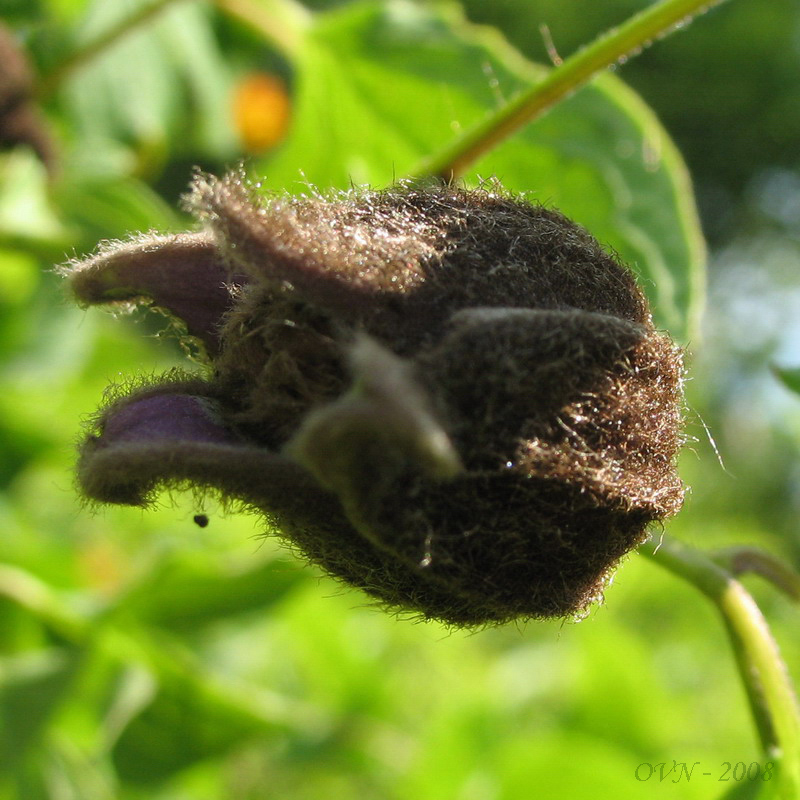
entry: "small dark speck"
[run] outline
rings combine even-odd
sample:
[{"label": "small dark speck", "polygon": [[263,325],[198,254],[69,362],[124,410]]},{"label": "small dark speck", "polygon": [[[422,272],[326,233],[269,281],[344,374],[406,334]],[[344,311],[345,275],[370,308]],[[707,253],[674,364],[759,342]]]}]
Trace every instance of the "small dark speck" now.
[{"label": "small dark speck", "polygon": [[205,528],[209,523],[209,519],[207,515],[203,514],[198,514],[193,517],[194,522],[200,527]]}]

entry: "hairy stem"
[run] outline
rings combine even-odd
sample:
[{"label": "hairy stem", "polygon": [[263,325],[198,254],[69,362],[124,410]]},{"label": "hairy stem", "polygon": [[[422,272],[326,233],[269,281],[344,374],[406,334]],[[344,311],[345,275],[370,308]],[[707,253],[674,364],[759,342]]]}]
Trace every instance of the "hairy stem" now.
[{"label": "hairy stem", "polygon": [[156,0],[150,4],[142,7],[129,16],[74,51],[40,80],[36,93],[42,98],[46,98],[55,93],[68,77],[115,45],[125,36],[150,21],[172,4],[186,0]]},{"label": "hairy stem", "polygon": [[603,34],[592,43],[565,60],[541,81],[517,97],[422,164],[414,173],[415,177],[433,176],[448,182],[458,177],[483,156],[522,127],[543,114],[603,70],[639,52],[655,39],[661,38],[688,23],[693,17],[724,0],[661,0],[631,18],[621,25]]},{"label": "hairy stem", "polygon": [[702,553],[675,541],[666,539],[660,543],[648,542],[639,549],[642,554],[691,583],[714,602],[721,614],[732,645],[741,677],[765,754],[769,758],[779,758],[785,798],[800,796],[800,712],[788,672],[766,621],[751,596],[733,576]]}]

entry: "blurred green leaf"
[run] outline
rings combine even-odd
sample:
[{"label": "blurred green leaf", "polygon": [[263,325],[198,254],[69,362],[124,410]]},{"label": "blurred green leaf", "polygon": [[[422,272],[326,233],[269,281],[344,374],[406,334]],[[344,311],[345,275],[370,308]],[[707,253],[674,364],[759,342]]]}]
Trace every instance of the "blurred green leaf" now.
[{"label": "blurred green leaf", "polygon": [[162,627],[187,633],[229,616],[257,610],[268,613],[271,607],[282,600],[297,585],[304,582],[305,577],[299,566],[269,560],[248,569],[230,569],[197,553],[169,557],[155,569],[121,601],[125,612],[135,614],[138,620]]},{"label": "blurred green leaf", "polygon": [[[495,33],[467,26],[449,6],[430,9],[403,1],[356,3],[319,17],[299,60],[294,124],[287,145],[262,168],[268,188],[302,192],[307,181],[322,189],[368,183],[381,186],[412,172],[419,162],[520,89],[536,81],[545,69],[528,63]],[[615,249],[641,276],[652,301],[657,323],[684,340],[695,336],[704,288],[704,248],[685,166],[666,133],[642,101],[613,76],[605,76],[566,101],[482,160],[468,179],[472,183],[494,175],[508,188],[527,193],[532,200],[554,205],[584,225],[601,241]]]},{"label": "blurred green leaf", "polygon": [[354,606],[364,605],[364,595],[342,591],[332,582],[328,590],[313,581],[309,581],[304,592],[299,592],[300,602],[289,603],[283,618],[285,627],[280,649],[287,659],[297,660],[313,689],[315,699],[325,708],[335,708],[345,717],[360,713],[380,715],[391,701],[383,667],[391,657],[386,649],[387,643],[382,622],[372,609],[362,609],[357,614]]},{"label": "blurred green leaf", "polygon": [[6,656],[15,655],[26,651],[46,647],[46,633],[38,620],[15,602],[4,596],[0,596],[0,656]]},{"label": "blurred green leaf", "polygon": [[[231,94],[232,70],[229,62],[220,51],[211,22],[211,6],[197,3],[179,3],[166,11],[161,31],[161,40],[168,39],[170,53],[184,83],[186,112],[182,121],[182,134],[190,144],[203,151],[206,157],[229,158],[234,154],[236,139],[234,132]],[[187,149],[187,141],[178,142],[180,151]]]},{"label": "blurred green leaf", "polygon": [[60,251],[69,240],[67,232],[49,195],[47,174],[44,167],[32,151],[24,147],[17,147],[9,153],[0,154],[0,245],[8,248],[15,247],[48,256]]},{"label": "blurred green leaf", "polygon": [[95,754],[83,752],[75,745],[69,731],[48,743],[47,749],[38,759],[38,771],[40,775],[41,788],[37,788],[37,774],[31,774],[19,795],[27,800],[60,800],[60,798],[80,800],[119,800],[120,796],[114,780],[110,779],[107,768],[99,766]]},{"label": "blurred green leaf", "polygon": [[57,200],[69,222],[81,230],[83,243],[87,247],[93,247],[99,240],[107,238],[124,238],[132,232],[153,229],[166,232],[182,228],[179,217],[159,195],[145,183],[137,179],[118,176],[109,176],[105,178],[97,177],[62,182],[57,189]]},{"label": "blurred green leaf", "polygon": [[729,781],[728,788],[717,800],[771,800],[791,796],[785,793],[780,778],[780,763],[777,758],[768,762],[763,758],[757,762],[760,766],[760,771],[763,775],[764,764],[773,763],[772,775],[771,779],[766,781],[759,777],[754,780],[750,780],[746,777],[739,780],[731,779],[732,771],[725,773]]},{"label": "blurred green leaf", "polygon": [[[29,299],[37,285],[39,277],[39,264],[37,260],[28,254],[18,251],[0,249],[0,309],[4,310],[13,305],[18,305]],[[2,326],[8,319],[4,317],[0,322]],[[2,342],[1,347],[6,343]]]},{"label": "blurred green leaf", "polygon": [[[64,95],[69,105],[70,114],[80,135],[91,141],[100,138],[118,138],[135,142],[145,141],[151,144],[166,140],[174,112],[179,106],[178,81],[174,80],[174,71],[168,52],[153,34],[153,23],[127,34],[106,51],[67,79]],[[133,0],[111,3],[96,0],[90,3],[81,19],[81,26],[75,38],[75,47],[80,49],[128,17],[146,3]]]},{"label": "blurred green leaf", "polygon": [[2,4],[0,4],[3,20],[11,24],[19,24],[30,20],[34,20],[42,14],[42,3],[38,0],[2,0]]},{"label": "blurred green leaf", "polygon": [[0,740],[0,769],[15,770],[20,768],[29,750],[35,743],[70,689],[81,660],[81,650],[60,648],[28,652],[0,660],[0,717],[2,721]]},{"label": "blurred green leaf", "polygon": [[[685,798],[698,795],[687,791],[691,785],[684,781],[677,795],[661,795],[666,786],[655,781],[640,784],[635,777],[635,770],[641,759],[634,753],[618,747],[601,737],[585,737],[579,732],[569,736],[553,733],[536,738],[518,738],[500,754],[502,766],[498,770],[503,777],[503,788],[508,797],[520,800],[530,796],[531,786],[535,785],[535,796],[544,797],[585,798],[590,797],[612,797],[618,800],[659,796],[678,796]],[[669,784],[670,790],[677,788]],[[571,754],[580,753],[577,757]]]},{"label": "blurred green leaf", "polygon": [[113,762],[121,779],[136,784],[154,784],[166,779],[176,772],[202,760],[222,755],[236,745],[257,737],[272,734],[281,727],[259,711],[251,699],[229,697],[202,677],[189,671],[169,669],[158,674],[159,686],[154,698],[130,722],[120,735],[112,751]]},{"label": "blurred green leaf", "polygon": [[[221,158],[232,155],[234,138],[230,122],[227,96],[230,80],[227,64],[222,58],[211,25],[211,9],[206,3],[174,3],[142,26],[128,32],[102,53],[67,77],[63,93],[77,133],[75,145],[89,154],[100,142],[124,141],[131,146],[140,167],[146,171],[158,170],[172,147],[183,152],[194,147]],[[96,0],[86,9],[75,37],[75,47],[79,49],[149,5],[153,0],[128,0],[112,3]]]},{"label": "blurred green leaf", "polygon": [[788,389],[797,394],[800,394],[800,368],[783,368],[774,366],[773,371],[776,376]]}]

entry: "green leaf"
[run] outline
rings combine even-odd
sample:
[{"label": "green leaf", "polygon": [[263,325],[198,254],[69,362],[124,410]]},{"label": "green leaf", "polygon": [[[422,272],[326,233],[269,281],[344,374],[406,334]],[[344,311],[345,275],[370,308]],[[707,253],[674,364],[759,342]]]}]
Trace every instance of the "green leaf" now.
[{"label": "green leaf", "polygon": [[[179,105],[178,83],[174,80],[168,52],[153,35],[152,24],[129,33],[67,80],[65,96],[69,113],[81,139],[92,141],[101,138],[127,138],[134,141],[156,142],[166,139],[173,112]],[[111,3],[95,0],[87,8],[75,39],[75,46],[79,49],[104,34],[145,4],[139,0]]]},{"label": "green leaf", "polygon": [[264,612],[284,598],[294,587],[306,580],[301,568],[282,562],[267,561],[247,570],[235,570],[195,555],[170,558],[164,562],[122,600],[122,604],[126,613],[135,615],[141,620],[160,627],[187,632],[229,616],[258,610]]},{"label": "green leaf", "polygon": [[10,246],[46,256],[59,252],[69,240],[67,232],[58,216],[48,195],[47,173],[44,167],[32,151],[25,147],[17,147],[11,153],[0,155],[0,246]]},{"label": "green leaf", "polygon": [[82,231],[85,247],[93,247],[98,240],[106,238],[124,238],[132,231],[154,229],[165,232],[180,229],[181,224],[177,215],[159,195],[144,183],[134,178],[114,177],[93,177],[82,180],[76,179],[61,183],[57,192],[58,202],[68,220]]},{"label": "green leaf", "polygon": [[[204,155],[229,159],[235,152],[236,140],[230,114],[226,112],[230,104],[232,76],[229,64],[218,48],[210,20],[212,7],[193,3],[178,3],[167,10],[160,31],[161,42],[168,41],[174,67],[185,86],[188,97],[183,115],[185,132],[189,143],[203,149]],[[176,150],[187,149],[179,142],[175,142]]]},{"label": "green leaf", "polygon": [[800,394],[800,367],[794,368],[784,368],[773,366],[773,373],[788,389],[797,394]]},{"label": "green leaf", "polygon": [[81,657],[81,651],[63,648],[47,650],[34,651],[0,661],[0,731],[0,770],[16,770],[21,767],[28,752],[38,739],[57,708],[67,695],[72,685]]},{"label": "green leaf", "polygon": [[[488,113],[505,99],[538,79],[545,71],[527,62],[496,33],[468,25],[448,5],[430,9],[401,0],[352,4],[318,18],[299,57],[293,128],[285,147],[261,168],[268,188],[302,191],[307,181],[322,189],[366,183],[381,186],[413,172],[417,164]],[[582,90],[482,160],[467,180],[474,185],[482,177],[497,176],[508,189],[527,193],[532,200],[556,206],[588,228],[599,240],[615,249],[638,272],[653,303],[656,322],[684,341],[695,335],[704,290],[704,248],[687,172],[669,137],[643,102],[610,74]]]},{"label": "green leaf", "polygon": [[[134,145],[137,157],[148,167],[163,160],[169,147],[183,152],[192,146],[200,146],[219,158],[232,155],[234,136],[226,114],[227,96],[231,80],[230,71],[218,48],[211,26],[212,13],[204,3],[174,3],[144,24],[128,32],[66,79],[64,96],[77,132],[76,145],[90,154],[100,143],[122,141]],[[154,3],[150,0],[129,0],[113,3],[95,0],[87,8],[75,37],[74,49],[79,50]]]},{"label": "green leaf", "polygon": [[136,784],[153,784],[163,781],[176,772],[202,760],[222,755],[238,744],[273,733],[282,727],[257,711],[250,700],[231,696],[221,691],[209,681],[189,670],[167,669],[158,674],[160,685],[153,699],[136,715],[122,732],[112,751],[113,762],[121,779]]}]

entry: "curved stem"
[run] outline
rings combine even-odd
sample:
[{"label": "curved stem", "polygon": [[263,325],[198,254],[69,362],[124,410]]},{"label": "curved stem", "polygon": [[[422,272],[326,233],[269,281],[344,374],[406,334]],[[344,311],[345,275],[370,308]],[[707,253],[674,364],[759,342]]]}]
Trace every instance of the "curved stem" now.
[{"label": "curved stem", "polygon": [[156,0],[149,5],[142,7],[129,16],[74,51],[40,80],[37,90],[38,97],[46,98],[54,94],[69,76],[113,46],[122,38],[132,31],[148,22],[172,4],[184,0]]},{"label": "curved stem", "polygon": [[782,780],[786,797],[796,798],[800,793],[800,712],[788,672],[766,621],[751,596],[733,576],[702,553],[673,540],[665,540],[659,544],[648,542],[639,549],[642,554],[691,583],[715,603],[723,618],[764,750],[767,757],[780,758]]},{"label": "curved stem", "polygon": [[480,158],[522,127],[543,114],[601,71],[637,53],[656,38],[661,38],[682,27],[694,17],[724,0],[662,0],[634,16],[618,27],[603,34],[592,43],[565,60],[541,81],[523,93],[422,164],[412,177],[434,176],[448,182],[461,175]]},{"label": "curved stem", "polygon": [[710,556],[712,560],[735,576],[748,573],[759,575],[796,602],[800,602],[800,575],[780,559],[768,552],[752,546],[735,546],[712,552]]}]

